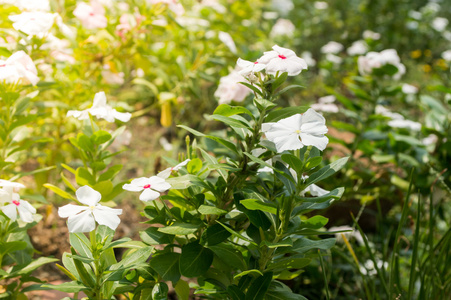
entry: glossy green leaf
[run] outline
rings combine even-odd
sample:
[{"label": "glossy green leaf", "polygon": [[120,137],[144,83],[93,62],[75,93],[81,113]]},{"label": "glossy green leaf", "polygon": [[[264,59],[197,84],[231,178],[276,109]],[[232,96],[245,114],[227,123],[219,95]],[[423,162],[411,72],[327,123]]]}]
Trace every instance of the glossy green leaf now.
[{"label": "glossy green leaf", "polygon": [[246,114],[252,117],[252,113],[247,109],[242,106],[231,106],[227,104],[222,104],[218,106],[213,113],[213,114],[225,116],[227,117],[238,114]]},{"label": "glossy green leaf", "polygon": [[75,200],[76,200],[76,198],[70,194],[63,190],[51,184],[47,183],[43,185],[43,186],[52,191],[56,194],[66,199]]},{"label": "glossy green leaf", "polygon": [[269,272],[264,274],[264,275],[257,278],[252,282],[246,294],[246,296],[245,300],[259,300],[264,299],[266,293],[272,280],[273,274],[272,272]]},{"label": "glossy green leaf", "polygon": [[165,253],[152,256],[149,264],[165,281],[169,281],[176,282],[180,279],[179,261],[180,255],[179,253],[169,252],[171,253]]},{"label": "glossy green leaf", "polygon": [[203,215],[222,215],[227,213],[227,211],[225,210],[220,209],[216,207],[207,205],[201,205],[198,209],[199,212]]},{"label": "glossy green leaf", "polygon": [[186,281],[182,280],[179,280],[175,286],[174,288],[177,295],[178,299],[183,300],[188,300],[190,295],[190,290],[189,285]]},{"label": "glossy green leaf", "polygon": [[342,168],[344,167],[344,166],[347,162],[349,158],[350,157],[345,157],[339,159],[332,163],[322,168],[316,172],[311,175],[310,176],[306,181],[307,186],[308,185],[313,184],[322,180],[334,174]]},{"label": "glossy green leaf", "polygon": [[217,257],[225,263],[237,269],[241,270],[245,270],[246,268],[246,264],[243,256],[242,253],[235,248],[231,245],[227,244],[218,244],[220,245],[211,246],[207,247],[212,250]]},{"label": "glossy green leaf", "polygon": [[195,232],[199,229],[200,225],[189,223],[176,222],[170,226],[158,228],[158,231],[164,233],[172,235],[187,235]]},{"label": "glossy green leaf", "polygon": [[308,265],[310,263],[311,259],[307,258],[293,258],[289,257],[287,258],[283,258],[269,264],[267,267],[268,270],[281,271],[285,269],[301,269]]},{"label": "glossy green leaf", "polygon": [[250,210],[259,210],[267,212],[273,214],[277,214],[277,208],[275,204],[271,203],[264,202],[260,200],[256,199],[243,199],[245,200],[240,200],[240,203],[245,207]]},{"label": "glossy green leaf", "polygon": [[206,248],[196,242],[192,242],[182,247],[182,249],[179,266],[181,274],[187,277],[196,277],[201,275],[207,271],[212,264],[214,255],[212,250]]},{"label": "glossy green leaf", "polygon": [[202,235],[202,239],[206,245],[211,246],[213,246],[218,244],[228,239],[231,235],[231,233],[227,231],[224,227],[219,224],[214,224],[206,229]]}]

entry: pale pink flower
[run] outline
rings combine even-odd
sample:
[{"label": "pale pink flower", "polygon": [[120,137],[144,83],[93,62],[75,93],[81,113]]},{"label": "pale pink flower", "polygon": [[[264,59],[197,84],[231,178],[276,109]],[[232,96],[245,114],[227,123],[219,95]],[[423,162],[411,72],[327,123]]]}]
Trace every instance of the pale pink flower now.
[{"label": "pale pink flower", "polygon": [[369,52],[364,56],[360,56],[358,59],[358,66],[359,72],[363,75],[367,75],[372,73],[374,69],[380,68],[388,64],[395,66],[398,70],[398,72],[392,76],[394,79],[398,79],[404,74],[406,70],[404,65],[400,61],[400,59],[395,49],[387,49],[380,52]]},{"label": "pale pink flower", "polygon": [[20,80],[25,84],[31,84],[35,85],[39,81],[39,77],[37,75],[37,70],[31,58],[23,51],[18,51],[12,55],[5,61],[0,60],[0,81],[4,80],[9,83],[13,83]]},{"label": "pale pink flower", "polygon": [[339,43],[334,41],[331,41],[329,42],[321,48],[321,53],[326,54],[330,53],[331,54],[335,54],[339,53],[343,50],[344,46],[343,45]]},{"label": "pale pink flower", "polygon": [[271,37],[282,36],[292,37],[293,36],[295,31],[295,27],[293,23],[290,20],[286,19],[280,18],[272,28],[270,34]]},{"label": "pale pink flower", "polygon": [[368,50],[368,46],[365,41],[361,40],[357,40],[359,41],[355,41],[347,50],[347,53],[352,56],[361,55],[365,54]]},{"label": "pale pink flower", "polygon": [[251,92],[249,88],[239,83],[243,81],[243,77],[234,69],[230,74],[221,78],[218,88],[213,96],[219,98],[219,104],[226,104],[232,101],[242,102]]},{"label": "pale pink flower", "polygon": [[115,119],[119,120],[123,122],[128,122],[131,117],[131,113],[122,113],[117,111],[110,106],[106,102],[106,96],[104,92],[100,92],[95,94],[92,107],[83,111],[79,111],[71,110],[67,112],[67,117],[72,116],[80,120],[89,119],[89,115],[95,116],[100,119],[104,119],[108,122],[114,122]]},{"label": "pale pink flower", "polygon": [[104,28],[108,25],[107,19],[105,16],[105,10],[103,6],[98,2],[92,1],[90,6],[83,2],[79,3],[73,13],[81,22],[84,27],[88,29]]},{"label": "pale pink flower", "polygon": [[261,63],[244,60],[240,58],[239,57],[237,61],[237,65],[240,69],[238,73],[243,76],[248,76],[255,73],[255,72],[259,72],[265,69],[266,65]]},{"label": "pale pink flower", "polygon": [[264,52],[264,54],[261,58],[257,60],[259,63],[266,64],[266,73],[274,75],[279,72],[280,73],[288,72],[288,76],[294,76],[299,74],[303,70],[308,68],[307,63],[303,59],[296,56],[295,52],[289,49],[281,47],[276,45],[272,47],[273,51]]},{"label": "pale pink flower", "polygon": [[336,99],[337,98],[333,95],[328,95],[330,96],[325,96],[318,99],[318,103],[312,104],[310,107],[316,111],[318,111],[336,113],[339,111],[338,106],[334,103]]},{"label": "pale pink flower", "polygon": [[13,27],[17,30],[24,32],[30,36],[34,36],[42,34],[46,34],[51,28],[55,22],[56,14],[49,13],[37,11],[35,12],[24,12],[18,15],[12,15],[8,17],[13,23]]},{"label": "pale pink flower", "polygon": [[237,54],[237,49],[232,37],[231,36],[230,34],[222,31],[221,30],[218,34],[218,38],[226,45],[233,54]]},{"label": "pale pink flower", "polygon": [[20,195],[17,193],[21,189],[26,187],[19,183],[13,182],[6,180],[0,180],[0,186],[3,187],[0,191],[0,208],[7,217],[12,221],[17,221],[17,214],[23,222],[29,223],[33,222],[33,216],[36,212],[36,210],[29,202],[20,199]]}]

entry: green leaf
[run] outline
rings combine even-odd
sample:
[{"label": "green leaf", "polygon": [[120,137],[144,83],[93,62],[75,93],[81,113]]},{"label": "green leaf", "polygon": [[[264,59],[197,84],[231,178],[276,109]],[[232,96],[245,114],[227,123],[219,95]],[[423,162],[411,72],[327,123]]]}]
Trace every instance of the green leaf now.
[{"label": "green leaf", "polygon": [[246,82],[238,82],[241,84],[247,87],[253,91],[257,94],[261,96],[263,96],[263,94],[261,90],[255,86],[250,84]]},{"label": "green leaf", "polygon": [[176,222],[170,226],[158,228],[158,231],[164,233],[174,235],[186,235],[191,234],[195,232],[199,229],[200,225],[189,223]]},{"label": "green leaf", "polygon": [[155,300],[165,300],[169,297],[168,296],[169,289],[166,283],[162,282],[157,282],[152,290],[152,299]]},{"label": "green leaf", "polygon": [[139,249],[138,249],[125,257],[118,263],[110,267],[111,270],[116,270],[120,268],[123,269],[127,269],[134,268],[134,266],[139,264],[145,262],[151,254],[153,250],[153,247],[147,246]]},{"label": "green leaf", "polygon": [[252,117],[253,117],[252,113],[247,109],[241,106],[231,106],[227,104],[222,104],[218,106],[212,114],[225,116],[227,117],[238,114],[242,114],[244,113]]},{"label": "green leaf", "polygon": [[277,171],[273,166],[264,161],[259,158],[256,157],[249,153],[245,152],[242,153],[245,154],[247,156],[253,161],[263,166],[265,166]]},{"label": "green leaf", "polygon": [[[206,152],[206,151],[201,148],[198,149],[200,150],[202,155],[206,162],[210,164],[211,165],[216,166],[214,165],[219,165],[218,161],[212,156]],[[224,170],[218,169],[217,168],[217,172],[225,179],[227,178],[227,174]]]},{"label": "green leaf", "polygon": [[52,191],[56,194],[66,199],[75,200],[76,200],[76,198],[70,194],[55,186],[51,184],[47,183],[43,185],[43,186]]},{"label": "green leaf", "polygon": [[77,293],[88,289],[89,288],[80,283],[72,281],[73,282],[67,282],[56,285],[48,284],[43,284],[42,287],[47,288],[53,290],[57,290],[62,292],[71,293]]},{"label": "green leaf", "polygon": [[50,263],[57,261],[59,260],[55,258],[43,257],[39,257],[28,264],[24,266],[25,265],[17,266],[13,267],[13,272],[16,272],[16,269],[18,269],[16,274],[19,275],[24,275],[32,272],[41,266]]},{"label": "green leaf", "polygon": [[242,253],[235,248],[231,245],[227,244],[219,244],[221,245],[209,246],[209,247],[220,260],[229,265],[239,270],[243,270],[247,269],[245,261],[243,256]]},{"label": "green leaf", "polygon": [[276,104],[266,99],[260,98],[254,98],[253,101],[254,105],[261,111],[265,110],[270,109],[276,106]]},{"label": "green leaf", "polygon": [[183,280],[179,280],[175,286],[174,288],[176,293],[179,300],[188,300],[190,295],[190,290],[189,285],[187,282]]},{"label": "green leaf", "polygon": [[115,165],[111,167],[106,171],[99,176],[98,180],[99,182],[106,181],[112,179],[120,172],[123,167],[122,165]]},{"label": "green leaf", "polygon": [[113,184],[112,182],[108,180],[109,181],[103,181],[96,183],[92,188],[100,193],[101,193],[102,197],[104,197],[111,193],[113,190]]},{"label": "green leaf", "polygon": [[199,212],[203,215],[222,215],[227,213],[227,211],[225,210],[220,209],[216,207],[207,205],[201,205],[198,209]]},{"label": "green leaf", "polygon": [[345,165],[349,158],[350,157],[344,157],[322,168],[316,172],[311,175],[306,181],[307,186],[308,185],[313,184],[322,180],[334,174],[339,170]]},{"label": "green leaf", "polygon": [[322,157],[320,156],[316,156],[318,157],[313,157],[307,160],[306,164],[305,162],[305,167],[306,171],[312,169],[316,167],[322,162]]},{"label": "green leaf", "polygon": [[263,276],[263,273],[260,271],[256,269],[250,269],[252,270],[247,270],[237,274],[234,277],[235,280],[237,280],[242,277],[248,275],[250,275],[254,277]]},{"label": "green leaf", "polygon": [[238,286],[234,285],[231,285],[227,287],[227,292],[232,299],[233,300],[240,300],[245,299],[245,294],[240,290]]},{"label": "green leaf", "polygon": [[277,214],[277,207],[272,203],[267,203],[257,199],[246,199],[244,200],[240,200],[240,203],[248,209],[251,210],[259,210],[267,212],[273,214]]},{"label": "green leaf", "polygon": [[215,141],[223,145],[227,148],[235,153],[238,153],[238,151],[235,145],[231,142],[219,137],[208,135],[207,135],[204,137]]},{"label": "green leaf", "polygon": [[335,244],[336,240],[335,238],[329,238],[317,240],[312,240],[305,237],[302,237],[294,241],[292,247],[280,250],[281,253],[287,253],[289,252],[298,254],[302,254],[310,250],[315,249],[328,250],[332,248]]},{"label": "green leaf", "polygon": [[202,239],[206,245],[211,246],[218,244],[228,239],[231,235],[231,233],[230,233],[219,224],[214,224],[206,229],[202,235]]},{"label": "green leaf", "polygon": [[274,97],[277,97],[290,90],[294,88],[305,88],[304,86],[298,85],[290,85],[286,87],[274,94]]},{"label": "green leaf", "polygon": [[259,300],[264,299],[266,293],[269,287],[269,285],[272,280],[273,274],[272,272],[268,272],[254,280],[247,291],[245,300]]},{"label": "green leaf", "polygon": [[95,152],[94,145],[89,137],[84,134],[80,133],[79,133],[77,137],[77,143],[79,147],[83,150],[87,152]]},{"label": "green leaf", "polygon": [[184,175],[182,176],[181,176],[169,178],[165,179],[167,180],[165,181],[171,185],[171,189],[176,189],[174,190],[180,189],[184,189],[188,188],[191,184],[190,175]]},{"label": "green leaf", "polygon": [[8,253],[25,249],[27,247],[27,243],[23,241],[12,241],[10,242],[0,242],[0,253],[3,256]]},{"label": "green leaf", "polygon": [[261,245],[265,245],[269,248],[289,247],[290,247],[294,244],[293,243],[291,239],[292,238],[287,238],[281,241],[276,243],[270,242],[266,240],[264,240],[261,244]]},{"label": "green leaf", "polygon": [[95,144],[99,145],[108,142],[112,137],[112,135],[106,131],[102,130],[98,130],[100,131],[96,131],[91,137],[91,139]]},{"label": "green leaf", "polygon": [[248,242],[256,246],[257,246],[257,244],[248,238],[247,238],[243,236],[237,232],[236,232],[232,229],[218,221],[215,221],[222,226],[229,232],[234,236],[240,239]]},{"label": "green leaf", "polygon": [[294,294],[289,287],[282,283],[278,281],[272,281],[267,292],[265,296],[265,300],[307,300],[307,298],[303,297],[304,296],[298,294]]},{"label": "green leaf", "polygon": [[290,258],[286,258],[280,259],[272,263],[271,263],[267,266],[267,270],[270,270],[281,271],[285,269],[300,269],[306,266],[310,263],[311,259],[307,258],[294,258],[288,257]]},{"label": "green leaf", "polygon": [[195,158],[191,160],[188,163],[186,168],[187,168],[188,173],[193,174],[195,174],[199,172],[202,168],[202,162],[199,158]]},{"label": "green leaf", "polygon": [[76,176],[76,181],[79,186],[82,186],[87,185],[92,186],[95,184],[95,180],[91,174],[86,168],[80,167],[78,168],[77,168],[75,176]]},{"label": "green leaf", "polygon": [[300,159],[296,156],[292,154],[283,154],[281,157],[283,161],[289,165],[292,169],[296,171],[296,173],[300,173],[301,172],[303,167],[303,163],[301,159]]},{"label": "green leaf", "polygon": [[83,233],[70,233],[69,236],[70,243],[73,248],[82,256],[93,258],[91,250],[91,243]]},{"label": "green leaf", "polygon": [[285,72],[279,75],[279,76],[275,78],[274,82],[271,83],[271,90],[274,91],[284,83],[288,77],[288,72]]},{"label": "green leaf", "polygon": [[170,235],[159,231],[157,227],[151,227],[143,231],[140,232],[140,237],[143,242],[149,245],[155,245],[168,244],[172,242],[174,238],[174,235]]},{"label": "green leaf", "polygon": [[182,247],[182,249],[179,266],[181,274],[187,277],[196,277],[201,275],[207,271],[210,267],[213,261],[214,256],[213,251],[202,246],[196,241],[188,244]]},{"label": "green leaf", "polygon": [[329,219],[320,215],[316,215],[306,220],[304,220],[301,222],[301,226],[302,228],[315,229],[319,229],[323,227],[327,224]]},{"label": "green leaf", "polygon": [[296,114],[301,114],[307,111],[308,107],[302,106],[298,106],[300,107],[288,107],[277,110],[274,110],[269,113],[268,114],[265,119],[265,122],[276,122],[282,119],[284,119]]},{"label": "green leaf", "polygon": [[245,128],[250,129],[252,128],[250,124],[243,118],[238,118],[238,116],[237,115],[230,117],[228,117],[220,115],[212,115],[211,117],[216,120],[219,121],[220,121],[230,126],[241,128]]},{"label": "green leaf", "polygon": [[180,253],[169,252],[171,253],[165,253],[152,256],[150,262],[150,266],[161,276],[163,280],[168,281],[176,282],[180,279],[181,275],[179,269],[179,263]]}]

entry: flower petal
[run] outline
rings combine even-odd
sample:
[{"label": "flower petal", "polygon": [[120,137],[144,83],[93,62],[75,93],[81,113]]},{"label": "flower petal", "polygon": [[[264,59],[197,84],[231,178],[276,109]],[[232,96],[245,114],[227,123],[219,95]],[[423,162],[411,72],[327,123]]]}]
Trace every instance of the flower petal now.
[{"label": "flower petal", "polygon": [[158,198],[160,195],[161,194],[151,189],[145,189],[141,194],[139,197],[139,200],[147,202],[148,201],[154,200]]},{"label": "flower petal", "polygon": [[115,230],[118,226],[120,222],[120,217],[119,219],[118,215],[122,214],[122,209],[115,209],[107,207],[101,205],[97,205],[93,212],[94,217],[98,224],[107,226],[113,230]]},{"label": "flower petal", "polygon": [[314,146],[320,150],[322,150],[321,151],[325,149],[329,141],[327,137],[325,136],[315,136],[310,134],[304,133],[301,132],[300,135],[302,143],[308,146]]},{"label": "flower petal", "polygon": [[33,222],[33,214],[36,213],[36,209],[27,202],[28,201],[20,200],[20,204],[17,207],[20,217],[23,222],[29,223]]},{"label": "flower petal", "polygon": [[3,212],[11,221],[15,221],[17,218],[17,212],[16,205],[12,204],[11,204],[1,207],[0,208]]},{"label": "flower petal", "polygon": [[62,218],[66,218],[71,216],[80,213],[80,212],[88,209],[88,207],[81,206],[77,205],[68,204],[64,206],[63,206],[58,209],[58,215]]},{"label": "flower petal", "polygon": [[287,135],[281,136],[274,139],[273,142],[275,143],[277,150],[278,154],[286,150],[294,150],[302,148],[304,146],[303,142],[299,139],[299,134],[293,133],[289,135]]},{"label": "flower petal", "polygon": [[68,219],[68,226],[69,232],[89,232],[95,229],[95,221],[93,216],[90,210],[87,210],[79,214],[70,216]]},{"label": "flower petal", "polygon": [[85,204],[89,206],[94,206],[99,202],[101,198],[101,194],[99,192],[88,186],[82,186],[76,191],[76,195],[79,202]]},{"label": "flower petal", "polygon": [[164,180],[163,178],[157,176],[153,176],[150,178],[151,184],[151,189],[155,190],[159,192],[163,192],[171,188],[171,185]]}]

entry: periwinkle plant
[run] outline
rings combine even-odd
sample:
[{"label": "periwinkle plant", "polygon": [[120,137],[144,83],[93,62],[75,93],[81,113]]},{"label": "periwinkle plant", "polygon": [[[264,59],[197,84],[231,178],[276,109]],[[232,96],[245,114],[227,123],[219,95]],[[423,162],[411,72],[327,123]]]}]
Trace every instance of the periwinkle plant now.
[{"label": "periwinkle plant", "polygon": [[[300,295],[295,295],[281,280],[295,279],[319,252],[308,252],[313,249],[329,250],[334,244],[335,238],[319,239],[318,235],[326,233],[322,228],[329,221],[321,215],[305,216],[315,210],[327,208],[343,194],[344,188],[336,188],[329,192],[316,187],[316,183],[332,175],[345,165],[347,158],[338,159],[331,164],[322,167],[322,152],[327,146],[325,119],[313,110],[306,107],[279,108],[276,102],[278,96],[296,86],[280,88],[288,76],[298,75],[307,65],[289,49],[276,46],[255,63],[239,60],[242,67],[243,84],[254,92],[253,105],[249,107],[221,104],[214,112],[210,119],[222,122],[226,128],[223,132],[213,135],[200,132],[182,125],[178,126],[206,142],[201,144],[196,141],[187,144],[188,163],[165,180],[172,186],[168,193],[149,203],[143,213],[151,227],[141,233],[141,240],[148,245],[165,245],[164,249],[156,250],[150,261],[150,266],[158,275],[160,281],[171,281],[180,299],[188,299],[189,292],[188,283],[182,280],[181,276],[198,279],[194,292],[213,299],[305,299]],[[308,191],[312,197],[305,196]]]}]

